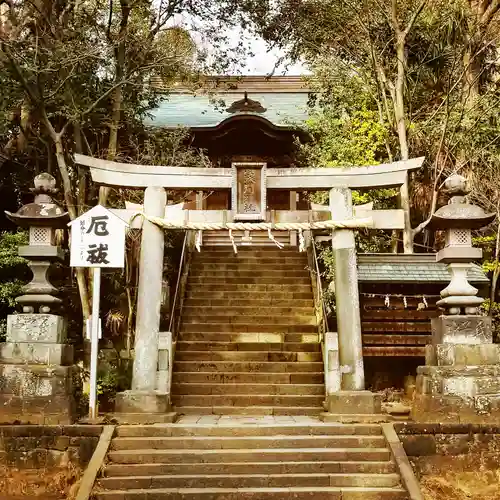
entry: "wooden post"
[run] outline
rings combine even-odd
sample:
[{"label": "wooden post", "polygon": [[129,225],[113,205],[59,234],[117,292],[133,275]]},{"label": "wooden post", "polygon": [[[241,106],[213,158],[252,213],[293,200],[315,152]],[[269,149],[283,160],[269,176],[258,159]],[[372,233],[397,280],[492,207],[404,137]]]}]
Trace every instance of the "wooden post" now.
[{"label": "wooden post", "polygon": [[[297,191],[290,191],[290,210],[293,211],[297,210]],[[290,245],[293,246],[297,246],[297,232],[295,231],[290,231]]]}]

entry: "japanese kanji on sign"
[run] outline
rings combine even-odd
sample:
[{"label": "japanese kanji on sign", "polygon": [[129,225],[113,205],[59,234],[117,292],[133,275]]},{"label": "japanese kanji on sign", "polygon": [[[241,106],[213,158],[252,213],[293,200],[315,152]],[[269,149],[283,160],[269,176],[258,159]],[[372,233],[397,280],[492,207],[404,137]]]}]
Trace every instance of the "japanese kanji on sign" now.
[{"label": "japanese kanji on sign", "polygon": [[93,267],[92,294],[91,341],[91,356],[90,379],[89,410],[90,418],[97,418],[97,372],[99,325],[99,307],[101,272],[101,267],[116,268],[124,267],[125,239],[125,230],[128,224],[103,206],[98,205],[71,222],[69,224],[71,231],[70,266],[75,267]]},{"label": "japanese kanji on sign", "polygon": [[71,222],[71,245],[70,266],[75,267],[104,267],[119,268],[124,267],[125,239],[125,228],[128,224],[103,206],[98,205]]}]

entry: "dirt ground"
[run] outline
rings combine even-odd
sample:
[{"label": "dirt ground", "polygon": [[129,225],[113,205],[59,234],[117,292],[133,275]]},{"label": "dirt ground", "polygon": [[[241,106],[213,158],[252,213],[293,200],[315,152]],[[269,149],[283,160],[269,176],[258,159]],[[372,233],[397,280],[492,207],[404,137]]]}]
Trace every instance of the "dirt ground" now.
[{"label": "dirt ground", "polygon": [[500,500],[500,469],[492,471],[454,472],[453,471],[445,472],[439,475],[427,475],[421,477],[420,482],[425,500]]},{"label": "dirt ground", "polygon": [[26,470],[21,470],[10,468],[0,467],[0,498],[3,500],[25,500],[29,498],[37,498],[45,500],[70,500],[76,497],[78,482],[80,475],[80,471],[72,466],[65,468]]}]

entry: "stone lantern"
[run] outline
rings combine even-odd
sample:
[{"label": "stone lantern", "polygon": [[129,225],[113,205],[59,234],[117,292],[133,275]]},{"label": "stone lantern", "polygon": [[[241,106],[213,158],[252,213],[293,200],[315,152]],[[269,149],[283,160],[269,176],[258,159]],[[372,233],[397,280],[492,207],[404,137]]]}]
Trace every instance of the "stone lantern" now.
[{"label": "stone lantern", "polygon": [[468,282],[467,274],[473,262],[481,258],[482,250],[472,247],[472,230],[481,228],[494,220],[495,214],[486,214],[482,208],[466,202],[467,186],[465,177],[453,174],[445,182],[444,189],[450,196],[449,204],[436,211],[431,222],[431,228],[446,230],[445,247],[437,253],[437,262],[447,263],[451,278],[450,283],[441,293],[441,299],[436,304],[445,311],[441,316],[432,319],[432,344],[426,346],[426,365],[417,368],[417,386],[412,417],[418,421],[446,422],[500,422],[500,346],[493,343],[491,318],[480,314],[479,307],[485,300],[477,296],[478,290]]},{"label": "stone lantern", "polygon": [[57,193],[56,182],[53,176],[47,173],[43,173],[34,178],[34,187],[30,189],[35,195],[34,202],[23,206],[14,214],[6,212],[7,217],[19,226],[29,230],[29,244],[19,248],[19,255],[26,258],[33,273],[33,279],[23,290],[24,294],[15,300],[22,305],[23,313],[49,313],[58,307],[62,301],[57,296],[58,290],[48,281],[48,271],[53,262],[63,260],[64,256],[62,249],[55,244],[55,230],[65,228],[69,219],[68,213],[63,211],[58,205],[53,202],[51,195]]},{"label": "stone lantern", "polygon": [[450,284],[441,293],[442,300],[436,302],[438,306],[446,310],[449,315],[469,314],[474,315],[478,314],[478,308],[485,300],[477,296],[478,290],[468,283],[467,274],[472,262],[479,260],[482,256],[481,249],[472,247],[472,230],[486,226],[495,219],[495,214],[486,214],[481,207],[466,203],[464,196],[468,193],[466,179],[462,176],[456,174],[451,176],[445,181],[444,189],[451,197],[449,203],[436,211],[432,218],[431,227],[435,229],[446,229],[445,247],[437,253],[437,262],[447,263],[451,274]]},{"label": "stone lantern", "polygon": [[51,195],[57,192],[55,178],[46,172],[35,177],[33,191],[35,195],[34,202],[23,206],[15,213],[6,212],[7,217],[19,226],[29,230],[29,244],[19,248],[19,255],[27,258],[33,274],[33,280],[23,288],[23,295],[15,299],[22,307],[22,313],[8,316],[6,342],[0,345],[0,420],[4,422],[15,421],[38,424],[57,423],[70,423],[73,415],[72,376],[73,348],[66,343],[66,320],[58,313],[62,300],[57,297],[58,290],[49,281],[48,274],[51,264],[64,258],[64,251],[55,244],[55,230],[66,227],[69,217],[52,199]]}]

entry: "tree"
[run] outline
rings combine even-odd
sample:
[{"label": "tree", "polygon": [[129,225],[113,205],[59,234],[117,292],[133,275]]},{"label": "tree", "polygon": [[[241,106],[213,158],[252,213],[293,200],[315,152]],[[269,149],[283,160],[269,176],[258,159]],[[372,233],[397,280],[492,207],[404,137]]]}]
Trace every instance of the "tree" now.
[{"label": "tree", "polygon": [[[13,99],[7,104],[12,110],[25,110],[27,126],[21,127],[22,135],[34,144],[43,145],[49,167],[55,161],[63,186],[65,204],[72,220],[86,208],[90,195],[86,172],[75,167],[71,159],[74,150],[93,155],[106,155],[111,158],[120,153],[119,131],[126,128],[132,135],[142,128],[141,120],[147,112],[158,104],[174,81],[193,77],[202,67],[204,52],[198,50],[194,61],[194,47],[187,33],[170,24],[175,16],[182,13],[190,18],[208,22],[205,36],[212,36],[216,46],[225,39],[220,27],[225,25],[230,4],[225,1],[162,0],[158,3],[145,0],[121,0],[119,4],[102,0],[64,3],[57,0],[38,1],[25,0],[9,3],[0,28],[0,70]],[[84,319],[89,316],[88,275],[81,269],[75,269]],[[156,78],[162,82],[163,92],[158,92],[151,83]],[[129,152],[128,137],[122,146]],[[103,202],[108,194],[104,191]]]},{"label": "tree", "polygon": [[[412,241],[425,230],[436,207],[440,185],[448,172],[475,164],[477,155],[468,147],[472,133],[480,143],[481,123],[485,124],[491,113],[484,113],[486,102],[494,102],[495,85],[491,82],[497,59],[485,57],[496,50],[496,37],[494,28],[498,26],[498,1],[446,0],[365,0],[354,2],[347,0],[282,0],[278,2],[255,0],[251,8],[258,4],[258,17],[253,17],[255,28],[271,45],[285,49],[292,58],[305,60],[313,71],[312,79],[320,79],[321,106],[328,109],[328,100],[338,106],[336,95],[330,98],[331,86],[324,75],[346,74],[344,89],[349,94],[349,85],[356,79],[363,82],[362,90],[378,113],[380,125],[388,130],[387,160],[408,158],[409,153],[428,156],[425,171],[417,174],[413,200],[414,212],[420,215],[412,231],[409,219],[409,198],[406,185],[401,192],[401,205],[405,209],[407,230],[404,239],[404,251],[412,251]],[[472,82],[478,84],[471,92]]]}]

